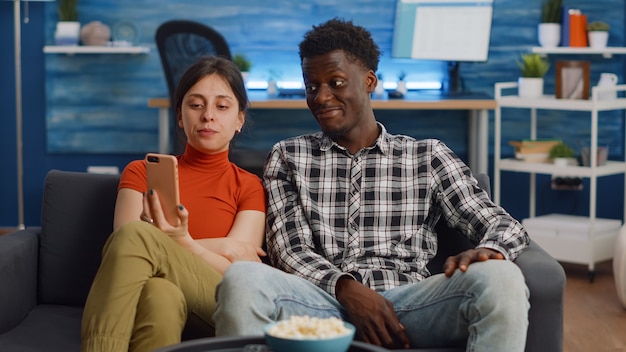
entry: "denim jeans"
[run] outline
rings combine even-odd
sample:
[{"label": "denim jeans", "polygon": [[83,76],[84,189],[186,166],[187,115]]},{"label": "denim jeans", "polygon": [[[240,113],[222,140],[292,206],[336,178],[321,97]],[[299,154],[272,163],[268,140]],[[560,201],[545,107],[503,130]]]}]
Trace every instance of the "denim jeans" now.
[{"label": "denim jeans", "polygon": [[[466,346],[466,351],[524,351],[528,323],[529,295],[521,270],[512,262],[501,260],[473,263],[464,274],[458,270],[449,279],[442,274],[432,276],[418,283],[405,285],[379,293],[393,303],[397,316],[406,329],[412,348],[451,346]],[[263,264],[248,262],[237,262],[229,267],[217,289],[217,306],[214,316],[217,336],[244,335],[261,335],[265,324],[295,315],[308,315],[322,318],[337,317],[348,321],[347,313],[334,297],[306,280],[295,275],[291,275]]]}]

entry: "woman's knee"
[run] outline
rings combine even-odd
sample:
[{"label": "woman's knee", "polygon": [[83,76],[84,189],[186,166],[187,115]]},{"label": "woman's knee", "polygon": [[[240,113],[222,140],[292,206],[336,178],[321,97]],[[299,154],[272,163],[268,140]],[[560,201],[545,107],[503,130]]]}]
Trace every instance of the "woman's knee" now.
[{"label": "woman's knee", "polygon": [[151,321],[156,324],[162,323],[167,325],[178,321],[181,329],[187,317],[187,306],[185,298],[181,290],[175,284],[168,280],[158,277],[154,277],[147,280],[142,290],[138,304],[137,311],[137,319],[146,319]]}]

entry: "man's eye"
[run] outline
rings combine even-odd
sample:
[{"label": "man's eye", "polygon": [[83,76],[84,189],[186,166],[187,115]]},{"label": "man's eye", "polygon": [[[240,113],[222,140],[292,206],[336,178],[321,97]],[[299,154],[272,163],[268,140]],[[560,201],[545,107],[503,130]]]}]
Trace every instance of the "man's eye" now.
[{"label": "man's eye", "polygon": [[306,85],[305,88],[306,91],[309,92],[313,92],[317,90],[317,86],[311,85]]},{"label": "man's eye", "polygon": [[338,88],[345,84],[345,82],[340,80],[335,80],[330,82],[330,86],[333,88]]}]

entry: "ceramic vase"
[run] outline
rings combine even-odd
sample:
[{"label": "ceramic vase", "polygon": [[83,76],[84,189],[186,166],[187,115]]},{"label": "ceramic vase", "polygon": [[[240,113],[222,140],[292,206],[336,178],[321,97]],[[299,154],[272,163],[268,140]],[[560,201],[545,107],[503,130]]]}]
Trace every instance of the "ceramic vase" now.
[{"label": "ceramic vase", "polygon": [[520,77],[518,80],[518,96],[525,98],[538,98],[543,96],[543,86],[544,82],[543,78],[527,77]]},{"label": "ceramic vase", "polygon": [[539,44],[543,47],[556,47],[559,45],[561,38],[561,25],[557,23],[540,23],[538,26],[538,38]]},{"label": "ceramic vase", "polygon": [[60,21],[57,23],[56,30],[54,36],[56,45],[65,46],[78,45],[79,40],[80,36],[80,23],[73,21]]},{"label": "ceramic vase", "polygon": [[608,41],[609,32],[607,31],[589,31],[588,34],[589,46],[593,49],[602,49],[606,48]]}]

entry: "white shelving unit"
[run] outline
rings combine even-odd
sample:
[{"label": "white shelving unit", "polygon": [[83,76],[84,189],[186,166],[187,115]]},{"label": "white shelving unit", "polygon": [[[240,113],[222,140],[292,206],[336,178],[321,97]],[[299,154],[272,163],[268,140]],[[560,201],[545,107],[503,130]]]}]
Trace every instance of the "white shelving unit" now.
[{"label": "white shelving unit", "polygon": [[[495,98],[498,105],[495,111],[494,150],[494,201],[500,205],[501,179],[501,171],[523,172],[530,174],[530,203],[529,216],[533,219],[536,215],[535,203],[536,199],[536,174],[548,174],[564,176],[589,178],[590,209],[588,221],[589,227],[588,233],[580,244],[581,239],[564,236],[558,238],[546,238],[544,242],[534,239],[558,260],[589,265],[590,278],[592,281],[595,263],[599,261],[609,259],[613,257],[612,239],[605,236],[596,236],[594,229],[596,225],[597,183],[599,177],[620,174],[626,174],[626,162],[616,161],[608,161],[605,165],[597,166],[598,116],[599,111],[620,110],[626,110],[626,98],[621,97],[611,100],[597,101],[598,92],[614,91],[619,93],[626,91],[626,85],[619,85],[611,87],[592,87],[592,93],[589,100],[579,100],[557,99],[553,96],[546,95],[539,98],[520,98],[517,94],[518,82],[504,82],[495,84]],[[591,167],[575,166],[559,167],[549,163],[535,163],[512,159],[501,159],[501,153],[502,108],[524,108],[530,110],[530,123],[531,131],[529,139],[537,139],[537,110],[586,111],[590,113],[591,121],[591,136],[590,155]],[[562,257],[552,253],[563,253],[564,249],[573,251]],[[622,220],[626,219],[626,203],[624,215]],[[554,246],[552,251],[550,246]]]},{"label": "white shelving unit", "polygon": [[80,54],[146,54],[150,52],[150,48],[145,46],[130,46],[126,47],[102,46],[60,46],[52,45],[50,46],[44,46],[43,52],[49,54],[65,54],[69,55]]},{"label": "white shelving unit", "polygon": [[570,54],[574,55],[587,54],[597,54],[601,55],[605,58],[609,58],[616,54],[626,54],[626,47],[608,47],[601,49],[595,49],[588,47],[555,47],[551,48],[539,47],[534,47],[531,49],[533,53],[538,53],[543,55],[552,54]]}]

